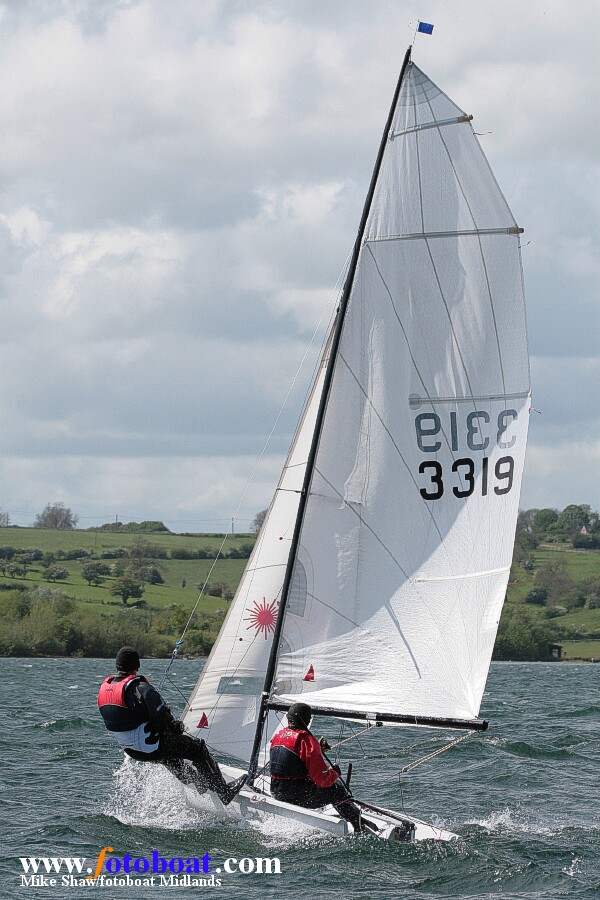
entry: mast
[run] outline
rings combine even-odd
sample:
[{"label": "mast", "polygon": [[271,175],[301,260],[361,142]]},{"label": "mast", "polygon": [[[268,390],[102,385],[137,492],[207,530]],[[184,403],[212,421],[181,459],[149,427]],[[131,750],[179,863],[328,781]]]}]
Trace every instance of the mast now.
[{"label": "mast", "polygon": [[311,445],[308,457],[292,540],[283,583],[281,597],[262,694],[256,732],[249,765],[249,782],[254,781],[261,742],[268,710],[268,700],[274,680],[279,645],[298,547],[326,410],[347,307],[352,289],[360,251],[375,190],[399,95],[411,55],[411,46],[406,52],[382,137],[363,211],[346,280],[336,318],[335,328]]}]

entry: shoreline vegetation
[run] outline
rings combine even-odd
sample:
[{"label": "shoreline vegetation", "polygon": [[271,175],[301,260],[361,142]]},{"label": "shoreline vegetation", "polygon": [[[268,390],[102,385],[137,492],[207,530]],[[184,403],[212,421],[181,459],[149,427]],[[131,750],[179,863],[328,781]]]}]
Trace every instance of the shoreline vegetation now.
[{"label": "shoreline vegetation", "polygon": [[[19,527],[0,527],[0,657],[111,657],[125,642],[136,645],[144,657],[169,658],[198,600],[179,656],[206,657],[211,650],[256,539],[256,534],[174,534],[160,522],[113,523],[94,529]],[[589,506],[571,506],[563,510],[526,510],[519,514],[511,572],[494,651],[495,661],[600,661],[600,522]]]}]

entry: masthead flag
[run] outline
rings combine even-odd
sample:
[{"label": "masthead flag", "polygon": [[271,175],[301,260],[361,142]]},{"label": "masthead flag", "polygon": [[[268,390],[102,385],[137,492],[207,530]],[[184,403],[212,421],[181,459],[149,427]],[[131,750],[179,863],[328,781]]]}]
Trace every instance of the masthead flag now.
[{"label": "masthead flag", "polygon": [[423,33],[431,35],[434,27],[433,25],[425,22],[419,21],[417,31]]}]

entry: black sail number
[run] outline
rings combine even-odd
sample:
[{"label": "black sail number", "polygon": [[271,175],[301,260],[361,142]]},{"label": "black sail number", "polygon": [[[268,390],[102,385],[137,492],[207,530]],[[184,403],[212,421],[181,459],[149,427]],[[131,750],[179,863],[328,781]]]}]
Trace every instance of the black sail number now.
[{"label": "black sail number", "polygon": [[[473,460],[469,458],[462,458],[454,461],[452,468],[452,473],[458,473],[461,483],[465,485],[465,488],[453,487],[453,494],[459,498],[464,498],[469,496],[473,493],[475,486],[475,464]],[[466,468],[466,473],[460,470]]]},{"label": "black sail number", "polygon": [[[452,481],[452,492],[455,497],[463,499],[471,496],[475,490],[479,462],[468,457],[455,459],[451,466],[452,480],[448,474],[448,481]],[[420,475],[426,475],[429,480],[427,485],[419,489],[420,494],[424,500],[439,500],[444,494],[445,487],[444,478],[444,470],[441,462],[430,460],[420,462],[418,471]],[[493,489],[495,494],[499,496],[510,492],[513,486],[514,476],[514,459],[510,456],[506,456],[497,460],[493,468]],[[480,488],[482,496],[488,496],[488,482],[491,474],[488,457],[481,457],[481,469]]]},{"label": "black sail number", "polygon": [[503,485],[494,487],[494,490],[497,495],[502,495],[508,493],[511,489],[513,484],[514,470],[514,458],[507,456],[497,460],[495,467],[495,473],[496,479]]},{"label": "black sail number", "polygon": [[419,473],[424,474],[429,470],[433,470],[433,474],[429,474],[431,485],[436,489],[428,491],[425,487],[420,489],[420,493],[423,498],[427,500],[434,500],[439,499],[443,496],[444,490],[442,475],[443,473],[441,463],[434,461],[427,461],[421,463],[419,467]]}]

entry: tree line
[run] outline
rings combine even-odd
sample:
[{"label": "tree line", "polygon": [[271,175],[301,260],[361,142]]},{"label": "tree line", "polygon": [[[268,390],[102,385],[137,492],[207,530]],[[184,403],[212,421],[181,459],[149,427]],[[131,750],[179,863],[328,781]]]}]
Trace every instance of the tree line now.
[{"label": "tree line", "polygon": [[525,550],[533,548],[543,541],[548,543],[567,542],[577,549],[600,549],[600,516],[586,504],[578,505],[570,504],[561,511],[551,508],[521,510],[518,515],[515,543],[515,548]]},{"label": "tree line", "polygon": [[[33,528],[57,530],[75,530],[79,521],[79,516],[70,509],[61,501],[56,501],[47,504],[41,512],[35,516]],[[99,526],[94,526],[91,530],[102,532],[143,533],[172,533],[163,522],[156,520],[148,520],[140,522],[133,521],[125,524],[118,521],[106,523]],[[251,532],[258,533],[267,513],[266,509],[257,513],[253,519],[250,528]],[[10,527],[11,522],[9,513],[0,509],[0,527]]]},{"label": "tree line", "polygon": [[[561,627],[561,617],[573,611],[600,609],[600,573],[576,582],[560,559],[544,559],[534,555],[537,549],[569,545],[574,551],[600,549],[600,516],[587,505],[572,505],[561,510],[548,508],[520,510],[517,523],[511,580],[520,569],[527,573],[527,583],[532,585],[521,602],[505,604],[494,651],[495,659],[550,659],[552,642],[573,637],[568,629]],[[165,643],[161,637],[174,627],[173,612],[165,627],[164,617],[146,610],[142,598],[146,584],[163,584],[162,565],[166,559],[209,559],[217,557],[217,550],[200,548],[164,548],[141,537],[132,548],[118,547],[101,551],[97,556],[85,548],[47,552],[34,548],[23,550],[0,545],[0,573],[6,577],[25,579],[29,565],[40,563],[47,581],[56,583],[66,580],[70,574],[63,561],[79,560],[82,575],[89,585],[99,585],[111,578],[109,593],[126,611],[135,607],[135,626],[145,637],[148,652],[161,656]],[[94,623],[80,624],[74,617],[73,601],[60,591],[40,586],[26,591],[25,583],[4,584],[0,607],[4,637],[0,637],[0,654],[19,655],[54,653],[102,655],[112,640],[123,643],[124,635],[114,616],[108,616],[101,631]],[[203,653],[209,651],[219,623],[204,617],[202,626],[193,631],[189,652]],[[78,518],[62,504],[53,504],[63,507],[64,516],[54,515],[55,528],[65,530]],[[249,542],[222,554],[226,558],[248,558],[254,546]],[[233,594],[226,585],[206,585],[207,593],[230,600]],[[258,531],[267,512],[261,511],[252,523]],[[130,635],[132,643],[141,639],[135,628]],[[40,514],[41,527],[47,527],[50,520]],[[182,606],[180,618],[190,614]],[[45,626],[49,629],[47,637],[42,633]]]},{"label": "tree line", "polygon": [[[172,653],[175,635],[180,636],[189,616],[189,609],[180,604],[164,609],[149,610],[131,606],[121,607],[118,614],[102,613],[98,616],[82,617],[78,612],[76,602],[59,588],[39,584],[28,589],[0,591],[0,656],[61,656],[112,657],[123,644],[135,645],[143,656],[166,657]],[[200,613],[186,634],[185,651],[191,654],[203,656],[209,653],[223,619],[222,613]]]}]

